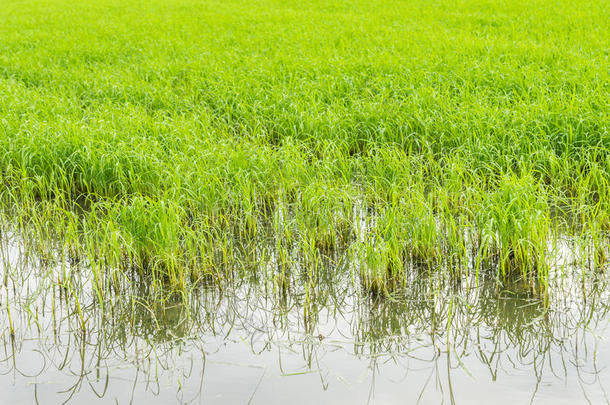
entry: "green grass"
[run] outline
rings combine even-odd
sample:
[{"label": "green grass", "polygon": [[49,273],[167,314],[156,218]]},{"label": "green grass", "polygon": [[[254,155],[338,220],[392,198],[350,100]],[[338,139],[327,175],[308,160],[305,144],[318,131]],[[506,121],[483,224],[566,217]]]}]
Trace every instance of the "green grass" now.
[{"label": "green grass", "polygon": [[422,267],[460,279],[466,271],[490,271],[504,278],[517,273],[531,285],[544,285],[552,260],[549,246],[563,234],[595,243],[596,266],[603,265],[610,212],[610,132],[610,6],[600,1],[400,1],[222,2],[181,0],[125,1],[5,0],[0,6],[0,161],[3,186],[0,197],[6,215],[22,228],[35,229],[40,240],[55,240],[61,250],[90,261],[98,270],[136,268],[177,289],[198,278],[226,279],[236,271],[257,273],[256,265],[271,256],[278,267],[278,285],[283,285],[289,268],[308,269],[313,284],[323,258],[345,250],[364,285],[374,291],[387,291],[403,284],[409,273]]}]

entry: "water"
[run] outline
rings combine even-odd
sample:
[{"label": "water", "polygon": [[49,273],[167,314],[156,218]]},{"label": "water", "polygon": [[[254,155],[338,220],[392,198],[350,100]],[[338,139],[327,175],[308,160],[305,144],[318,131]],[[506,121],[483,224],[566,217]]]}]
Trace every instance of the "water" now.
[{"label": "water", "polygon": [[152,292],[148,281],[127,273],[118,280],[120,292],[97,299],[89,266],[61,261],[44,262],[30,255],[22,240],[14,237],[2,242],[4,284],[0,290],[0,388],[5,403],[20,404],[94,403],[145,404],[191,403],[215,404],[322,403],[336,404],[453,403],[532,403],[543,404],[608,403],[610,346],[608,277],[602,273],[581,276],[576,265],[554,276],[547,303],[515,283],[499,289],[494,281],[482,277],[477,285],[473,278],[456,283],[414,275],[407,289],[383,301],[363,294],[347,265],[328,269],[314,282],[296,268],[283,289],[268,280],[265,272],[236,278],[220,286],[203,284],[193,287],[186,301],[176,294]]}]

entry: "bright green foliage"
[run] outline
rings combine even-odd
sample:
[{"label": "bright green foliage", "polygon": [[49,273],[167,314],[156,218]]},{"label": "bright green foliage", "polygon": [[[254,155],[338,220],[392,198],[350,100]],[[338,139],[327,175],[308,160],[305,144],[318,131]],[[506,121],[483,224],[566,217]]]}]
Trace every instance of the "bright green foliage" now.
[{"label": "bright green foliage", "polygon": [[605,1],[384,1],[239,1],[175,0],[127,1],[5,0],[0,5],[0,164],[3,183],[2,204],[24,223],[55,223],[46,236],[56,236],[78,254],[113,268],[134,267],[159,272],[176,285],[200,276],[229,277],[231,267],[244,268],[236,252],[241,249],[257,261],[272,255],[281,269],[297,256],[305,256],[302,266],[315,274],[321,255],[352,246],[354,266],[365,279],[398,282],[420,265],[456,276],[491,265],[504,277],[515,272],[529,280],[544,279],[549,263],[546,250],[559,232],[584,236],[591,230],[602,247],[609,218],[610,8]]}]

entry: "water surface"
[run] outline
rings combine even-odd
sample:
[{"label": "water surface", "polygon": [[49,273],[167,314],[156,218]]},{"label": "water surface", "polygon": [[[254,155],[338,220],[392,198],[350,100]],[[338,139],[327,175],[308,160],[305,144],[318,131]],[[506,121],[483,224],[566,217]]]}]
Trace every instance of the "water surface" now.
[{"label": "water surface", "polygon": [[2,247],[4,285],[1,290],[0,388],[5,402],[19,404],[93,403],[146,404],[188,403],[217,404],[320,403],[339,404],[450,403],[543,404],[608,403],[610,346],[608,279],[603,272],[583,276],[576,264],[553,276],[547,301],[525,289],[519,280],[500,287],[490,274],[451,283],[415,271],[405,290],[383,299],[364,294],[348,263],[337,261],[315,280],[295,266],[287,285],[268,275],[275,270],[272,257],[267,268],[236,277],[222,285],[201,283],[191,289],[189,297],[151,291],[149,282],[133,273],[118,281],[117,293],[99,297],[92,286],[96,281],[89,266],[67,260],[42,260],[29,252],[22,238],[8,237]]}]

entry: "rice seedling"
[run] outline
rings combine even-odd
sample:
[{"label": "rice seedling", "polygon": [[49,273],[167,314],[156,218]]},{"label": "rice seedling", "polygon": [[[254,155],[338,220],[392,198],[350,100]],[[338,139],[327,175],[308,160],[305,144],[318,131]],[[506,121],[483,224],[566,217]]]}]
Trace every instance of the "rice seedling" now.
[{"label": "rice seedling", "polygon": [[[502,279],[518,276],[532,287],[548,284],[549,244],[563,234],[587,241],[593,266],[602,269],[607,261],[610,165],[608,37],[608,8],[598,2],[512,1],[510,9],[487,1],[459,2],[451,7],[423,2],[310,2],[301,13],[292,2],[257,1],[251,4],[163,0],[134,4],[108,0],[67,5],[64,0],[25,3],[9,0],[0,7],[0,179],[3,183],[0,200],[6,220],[31,233],[38,256],[52,257],[57,250],[95,264],[94,276],[102,291],[102,271],[119,277],[130,270],[153,276],[155,286],[185,291],[191,279],[231,279],[236,271],[253,268],[264,241],[275,240],[269,253],[277,264],[277,285],[288,289],[288,272],[301,268],[312,281],[320,277],[321,262],[348,248],[357,273],[368,290],[387,294],[403,285],[417,267],[460,281],[468,272],[488,271]],[[248,245],[252,257],[239,260],[237,250]]]}]

